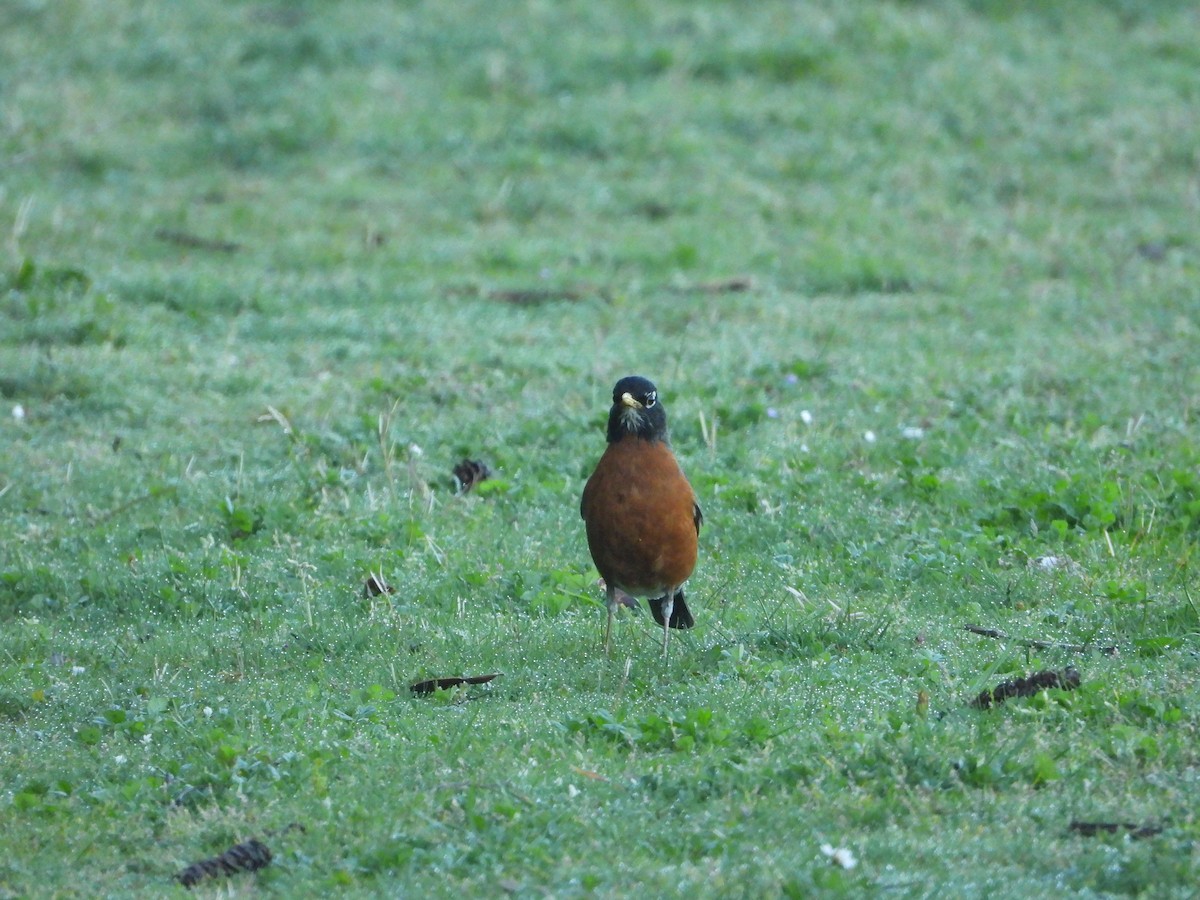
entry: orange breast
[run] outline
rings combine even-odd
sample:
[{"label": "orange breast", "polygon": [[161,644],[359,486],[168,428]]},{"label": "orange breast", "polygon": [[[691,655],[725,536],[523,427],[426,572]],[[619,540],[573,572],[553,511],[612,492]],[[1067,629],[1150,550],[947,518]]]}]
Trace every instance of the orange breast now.
[{"label": "orange breast", "polygon": [[631,594],[656,597],[682,584],[691,575],[697,558],[698,536],[694,517],[695,495],[669,447],[661,442],[650,442],[631,436],[608,446],[584,489],[582,508],[591,555],[603,579]]}]

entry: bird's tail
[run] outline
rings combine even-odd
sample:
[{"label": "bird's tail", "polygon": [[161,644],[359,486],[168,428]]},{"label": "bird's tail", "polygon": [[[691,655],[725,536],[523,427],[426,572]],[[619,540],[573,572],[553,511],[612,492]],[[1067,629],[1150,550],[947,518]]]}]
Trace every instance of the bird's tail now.
[{"label": "bird's tail", "polygon": [[[687,629],[694,626],[695,620],[687,606],[682,588],[675,592],[672,610],[670,616],[669,627],[676,629]],[[653,617],[660,627],[664,624],[663,605],[667,598],[666,596],[648,601]]]}]

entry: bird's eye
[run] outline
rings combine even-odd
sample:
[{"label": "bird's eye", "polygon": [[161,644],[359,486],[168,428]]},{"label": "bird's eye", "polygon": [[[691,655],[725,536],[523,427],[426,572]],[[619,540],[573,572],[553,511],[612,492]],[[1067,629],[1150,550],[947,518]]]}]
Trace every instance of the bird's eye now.
[{"label": "bird's eye", "polygon": [[643,406],[646,408],[651,408],[657,403],[657,395],[655,391],[648,392],[643,399]]}]

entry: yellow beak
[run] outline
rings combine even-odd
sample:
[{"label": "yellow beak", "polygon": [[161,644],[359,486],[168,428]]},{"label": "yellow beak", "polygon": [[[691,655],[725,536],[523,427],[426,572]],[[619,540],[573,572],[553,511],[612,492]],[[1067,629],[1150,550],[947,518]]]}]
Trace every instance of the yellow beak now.
[{"label": "yellow beak", "polygon": [[626,392],[621,395],[620,401],[623,405],[632,409],[644,409],[643,404],[636,400],[632,395]]}]

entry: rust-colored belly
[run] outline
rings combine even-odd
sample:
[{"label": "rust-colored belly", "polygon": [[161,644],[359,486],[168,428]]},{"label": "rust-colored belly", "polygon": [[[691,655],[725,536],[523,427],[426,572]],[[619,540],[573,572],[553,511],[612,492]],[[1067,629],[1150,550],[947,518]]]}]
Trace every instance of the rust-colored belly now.
[{"label": "rust-colored belly", "polygon": [[657,596],[684,583],[695,567],[698,545],[694,493],[667,444],[629,437],[608,446],[585,488],[582,507],[591,554],[603,579],[631,594]]}]

